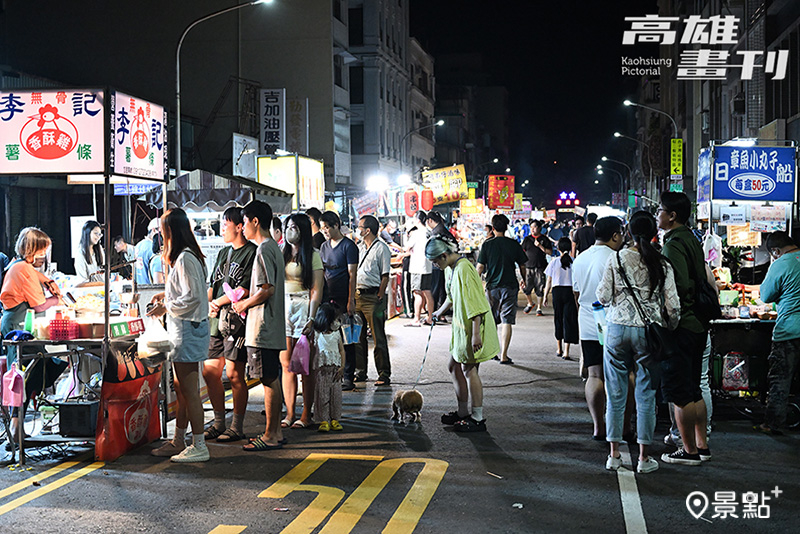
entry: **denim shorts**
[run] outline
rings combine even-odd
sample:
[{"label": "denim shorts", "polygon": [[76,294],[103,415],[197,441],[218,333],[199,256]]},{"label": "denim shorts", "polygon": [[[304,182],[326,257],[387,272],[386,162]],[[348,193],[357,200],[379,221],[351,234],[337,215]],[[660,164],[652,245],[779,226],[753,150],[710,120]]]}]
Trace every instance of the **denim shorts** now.
[{"label": "denim shorts", "polygon": [[173,362],[188,363],[204,361],[208,358],[210,337],[209,322],[207,318],[199,322],[186,320],[167,315],[167,322],[168,331],[175,346],[168,358]]}]

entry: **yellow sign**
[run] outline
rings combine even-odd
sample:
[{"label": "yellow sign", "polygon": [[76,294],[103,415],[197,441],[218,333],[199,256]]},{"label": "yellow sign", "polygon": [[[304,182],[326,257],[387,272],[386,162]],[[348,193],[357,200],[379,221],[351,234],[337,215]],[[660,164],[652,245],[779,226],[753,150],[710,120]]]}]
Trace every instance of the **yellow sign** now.
[{"label": "yellow sign", "polygon": [[671,141],[670,164],[670,174],[673,176],[680,177],[683,173],[683,139],[673,139]]},{"label": "yellow sign", "polygon": [[752,232],[750,229],[750,223],[740,226],[727,226],[728,238],[728,243],[730,246],[759,247],[761,244],[761,233],[757,232]]},{"label": "yellow sign", "polygon": [[462,215],[470,215],[483,213],[484,209],[484,199],[466,199],[460,201],[459,211],[460,211]]},{"label": "yellow sign", "polygon": [[514,198],[514,211],[522,211],[523,209],[523,194],[521,193],[515,193]]},{"label": "yellow sign", "polygon": [[424,187],[432,190],[434,195],[434,205],[452,202],[468,198],[467,177],[464,169],[464,165],[454,165],[454,166],[430,170],[422,172],[422,178]]},{"label": "yellow sign", "polygon": [[306,209],[312,207],[322,208],[324,203],[324,177],[323,162],[302,156],[288,155],[275,157],[265,156],[257,158],[257,172],[258,182],[293,195],[292,204],[293,209]]},{"label": "yellow sign", "polygon": [[468,199],[473,200],[475,199],[476,195],[476,189],[472,188],[469,188],[468,191]]}]

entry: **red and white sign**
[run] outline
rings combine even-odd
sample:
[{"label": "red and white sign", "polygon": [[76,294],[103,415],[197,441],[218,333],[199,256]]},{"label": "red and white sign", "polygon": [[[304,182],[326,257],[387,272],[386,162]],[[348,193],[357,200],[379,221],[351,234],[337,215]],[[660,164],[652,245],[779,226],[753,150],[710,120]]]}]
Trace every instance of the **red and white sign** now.
[{"label": "red and white sign", "polygon": [[167,137],[167,118],[164,108],[151,103],[116,91],[111,98],[112,130],[110,137],[112,141],[112,174],[139,177],[163,181],[168,174],[166,165]]},{"label": "red and white sign", "polygon": [[0,92],[0,174],[73,173],[104,173],[104,94],[102,90],[94,89],[59,90],[18,91]]}]

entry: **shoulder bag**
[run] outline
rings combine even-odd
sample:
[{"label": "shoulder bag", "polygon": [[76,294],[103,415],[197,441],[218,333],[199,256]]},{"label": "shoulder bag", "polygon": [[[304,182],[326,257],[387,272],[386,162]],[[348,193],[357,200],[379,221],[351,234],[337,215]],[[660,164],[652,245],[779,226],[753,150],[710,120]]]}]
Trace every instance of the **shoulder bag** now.
[{"label": "shoulder bag", "polygon": [[[719,302],[719,298],[715,290],[708,282],[705,269],[700,273],[696,272],[695,263],[691,263],[691,268],[695,276],[695,288],[694,311],[696,316],[701,323],[705,330],[709,330],[710,322],[722,318],[721,308]],[[705,260],[703,264],[705,267]]]},{"label": "shoulder bag", "polygon": [[[225,338],[229,337],[238,338],[243,336],[245,324],[241,316],[233,310],[231,304],[227,304],[219,309],[218,320],[219,333]],[[227,260],[224,269],[224,277],[223,282],[228,282],[230,278],[230,266],[233,248],[229,249]]]},{"label": "shoulder bag", "polygon": [[630,292],[635,306],[641,318],[645,325],[645,337],[650,358],[658,362],[667,360],[678,354],[679,350],[674,335],[671,331],[655,322],[651,321],[646,315],[633,287],[626,275],[624,268],[621,263],[618,250],[616,256],[620,274]]}]

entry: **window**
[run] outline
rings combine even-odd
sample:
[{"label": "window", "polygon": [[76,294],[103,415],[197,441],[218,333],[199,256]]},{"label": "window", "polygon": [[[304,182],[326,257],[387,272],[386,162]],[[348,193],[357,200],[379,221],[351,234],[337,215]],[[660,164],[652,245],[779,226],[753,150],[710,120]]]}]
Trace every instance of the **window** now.
[{"label": "window", "polygon": [[334,69],[334,82],[338,87],[344,87],[343,76],[343,59],[339,54],[335,54],[333,59]]},{"label": "window", "polygon": [[350,67],[350,98],[351,104],[364,104],[364,71],[363,67]]},{"label": "window", "polygon": [[357,155],[358,154],[364,154],[364,124],[351,124],[351,154]]},{"label": "window", "polygon": [[363,8],[362,7],[349,9],[349,44],[355,46],[364,45],[364,31],[363,12]]},{"label": "window", "polygon": [[334,17],[340,21],[344,22],[342,19],[342,0],[333,0],[333,13]]}]

